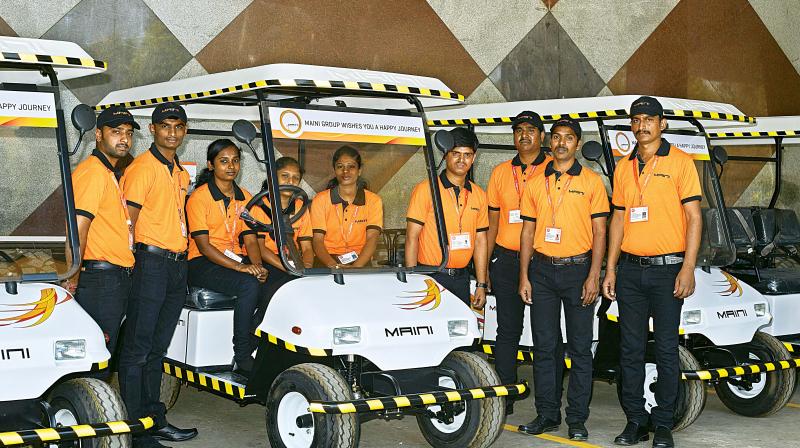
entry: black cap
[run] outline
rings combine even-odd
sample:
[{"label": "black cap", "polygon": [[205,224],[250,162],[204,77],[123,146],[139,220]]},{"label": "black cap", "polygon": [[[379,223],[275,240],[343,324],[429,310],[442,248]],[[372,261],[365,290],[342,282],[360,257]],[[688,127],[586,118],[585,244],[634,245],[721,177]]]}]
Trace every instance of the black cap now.
[{"label": "black cap", "polygon": [[648,96],[642,96],[633,102],[630,108],[630,116],[632,117],[636,115],[645,114],[651,116],[656,116],[663,117],[663,108],[660,102],[655,98]]},{"label": "black cap", "polygon": [[513,119],[512,124],[512,129],[516,128],[516,126],[522,123],[528,123],[536,127],[540,132],[544,132],[544,128],[542,120],[539,114],[531,111],[522,111]]},{"label": "black cap", "polygon": [[455,127],[450,132],[453,138],[454,143],[453,148],[458,147],[469,147],[476,151],[477,151],[479,143],[477,137],[474,132],[466,128],[462,127]]},{"label": "black cap", "polygon": [[159,123],[166,119],[178,119],[186,123],[188,122],[186,112],[182,106],[173,102],[166,102],[156,106],[152,114],[152,123]]},{"label": "black cap", "polygon": [[140,129],[140,127],[136,122],[132,114],[124,106],[116,105],[105,109],[98,116],[96,123],[97,128],[99,129],[104,126],[114,128],[122,124],[131,124],[134,129]]},{"label": "black cap", "polygon": [[558,120],[552,124],[550,132],[552,133],[556,127],[562,126],[571,128],[575,133],[577,138],[580,140],[581,136],[581,127],[578,121],[571,118],[566,117]]}]

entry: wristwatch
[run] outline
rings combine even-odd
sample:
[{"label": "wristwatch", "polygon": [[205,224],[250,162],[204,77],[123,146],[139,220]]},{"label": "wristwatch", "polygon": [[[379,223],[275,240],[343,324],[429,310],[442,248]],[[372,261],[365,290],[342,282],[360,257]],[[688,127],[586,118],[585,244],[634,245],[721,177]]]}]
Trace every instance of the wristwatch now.
[{"label": "wristwatch", "polygon": [[476,288],[481,288],[488,289],[488,285],[487,283],[483,283],[477,282],[476,284]]}]

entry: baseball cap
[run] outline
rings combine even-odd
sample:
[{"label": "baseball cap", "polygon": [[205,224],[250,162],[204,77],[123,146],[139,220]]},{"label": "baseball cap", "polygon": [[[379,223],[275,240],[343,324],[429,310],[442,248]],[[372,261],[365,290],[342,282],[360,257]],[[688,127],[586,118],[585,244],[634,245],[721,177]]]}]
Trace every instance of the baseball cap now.
[{"label": "baseball cap", "polygon": [[186,112],[182,106],[173,102],[166,102],[156,106],[152,114],[152,123],[154,124],[159,123],[166,119],[178,119],[186,123],[188,122]]},{"label": "baseball cap", "polygon": [[575,133],[579,141],[581,137],[581,127],[578,121],[571,118],[566,117],[558,120],[552,124],[550,132],[552,133],[556,127],[563,126],[571,128]]},{"label": "baseball cap", "polygon": [[98,129],[104,126],[114,128],[122,124],[131,124],[134,129],[140,129],[140,127],[136,122],[132,114],[124,106],[116,105],[105,109],[100,113],[97,119],[96,125]]},{"label": "baseball cap", "polygon": [[663,117],[663,108],[660,102],[655,98],[648,96],[642,96],[633,102],[630,108],[630,116],[644,114],[652,116],[656,116]]},{"label": "baseball cap", "polygon": [[512,124],[512,129],[516,128],[516,126],[522,123],[528,123],[536,127],[540,132],[544,132],[544,128],[542,120],[539,114],[531,111],[522,111],[513,119]]}]

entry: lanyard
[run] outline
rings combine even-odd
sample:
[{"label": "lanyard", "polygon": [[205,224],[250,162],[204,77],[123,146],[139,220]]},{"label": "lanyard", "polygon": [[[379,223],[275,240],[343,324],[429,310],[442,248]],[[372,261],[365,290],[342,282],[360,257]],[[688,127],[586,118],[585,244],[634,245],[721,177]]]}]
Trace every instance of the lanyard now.
[{"label": "lanyard", "polygon": [[450,188],[449,191],[451,196],[453,197],[454,205],[458,219],[459,233],[462,233],[463,228],[462,223],[464,213],[467,209],[469,196],[469,191],[465,188],[461,188],[464,192],[464,204],[463,208],[459,208],[458,199],[454,192],[454,188]]},{"label": "lanyard", "polygon": [[545,178],[545,183],[547,199],[551,210],[552,220],[552,227],[555,227],[556,214],[562,203],[565,195],[567,192],[573,176],[569,176],[564,186],[561,194],[559,197],[558,201],[554,206],[551,196],[550,189],[549,176]]},{"label": "lanyard", "polygon": [[226,230],[229,236],[230,244],[230,250],[234,252],[236,245],[237,228],[239,220],[239,209],[238,202],[232,199],[234,207],[234,217],[232,229],[228,222],[227,211],[224,207],[224,200],[218,201],[217,200],[220,211],[222,214]]},{"label": "lanyard", "polygon": [[133,240],[134,238],[132,230],[132,222],[127,208],[127,204],[124,195],[117,179],[113,172],[110,172],[112,180],[116,188],[118,195],[126,221],[127,226],[128,230],[129,242],[129,246],[132,250],[133,246]]},{"label": "lanyard", "polygon": [[350,249],[349,243],[348,241],[353,229],[360,206],[356,206],[355,210],[351,218],[351,222],[347,234],[345,234],[344,229],[344,206],[342,203],[342,212],[340,213],[338,207],[335,207],[339,221],[340,226],[339,227],[341,234],[343,242],[344,241],[346,249]]},{"label": "lanyard", "polygon": [[179,180],[177,186],[176,186],[174,178],[168,167],[165,164],[164,168],[173,187],[174,197],[176,207],[178,212],[182,234],[185,230],[185,217],[183,211],[182,202],[180,193],[181,187]]},{"label": "lanyard", "polygon": [[[515,189],[517,193],[519,201],[518,200],[518,205],[521,200],[522,196],[522,191],[520,187],[517,173],[516,169],[514,165],[511,166],[513,175],[514,185]],[[531,169],[529,173],[525,178],[525,183],[532,178],[536,171],[536,168],[540,165],[528,165]],[[520,172],[522,171],[520,168]]]},{"label": "lanyard", "polygon": [[638,160],[635,156],[632,162],[632,166],[634,177],[639,193],[639,206],[643,206],[643,195],[646,188],[649,182],[652,177],[657,165],[660,156],[654,155],[653,165],[651,169],[647,174],[641,184],[639,179]]}]

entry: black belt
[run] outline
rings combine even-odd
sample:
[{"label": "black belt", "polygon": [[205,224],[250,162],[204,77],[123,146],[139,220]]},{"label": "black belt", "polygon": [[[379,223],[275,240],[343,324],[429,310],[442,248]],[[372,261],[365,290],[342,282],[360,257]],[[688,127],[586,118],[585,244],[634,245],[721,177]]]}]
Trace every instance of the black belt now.
[{"label": "black belt", "polygon": [[81,265],[81,271],[92,270],[121,270],[125,271],[129,273],[132,271],[132,267],[125,267],[114,264],[106,261],[88,260],[84,260]]},{"label": "black belt", "polygon": [[637,264],[641,266],[654,266],[673,265],[683,263],[684,259],[684,252],[652,256],[638,256],[623,252],[621,255],[622,260],[633,264]]},{"label": "black belt", "polygon": [[[466,268],[442,268],[439,272],[443,273],[452,277],[462,276],[468,273],[468,269]],[[438,266],[424,265],[418,265],[418,267],[423,267],[430,268],[436,270]]]},{"label": "black belt", "polygon": [[501,253],[511,257],[514,258],[519,258],[519,251],[516,251],[508,249],[499,245],[495,245],[495,250],[496,250]]},{"label": "black belt", "polygon": [[135,244],[135,251],[143,251],[158,255],[171,260],[176,261],[181,261],[186,260],[187,256],[187,252],[174,252],[164,249],[160,247],[139,243]]},{"label": "black belt", "polygon": [[570,265],[580,265],[587,264],[591,258],[591,250],[585,253],[568,257],[554,257],[548,256],[539,252],[534,252],[534,258],[547,264],[563,266]]}]

